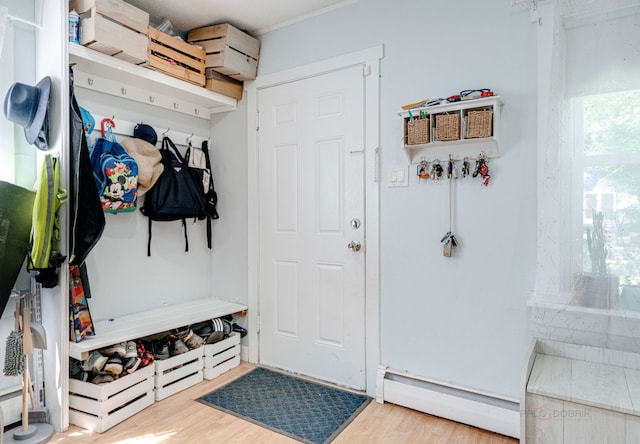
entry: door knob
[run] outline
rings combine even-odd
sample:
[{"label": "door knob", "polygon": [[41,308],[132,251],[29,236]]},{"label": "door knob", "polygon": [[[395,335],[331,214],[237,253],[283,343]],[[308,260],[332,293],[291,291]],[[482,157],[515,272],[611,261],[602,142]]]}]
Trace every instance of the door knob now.
[{"label": "door knob", "polygon": [[355,241],[351,241],[348,245],[348,248],[355,252],[359,251],[361,249],[361,245],[360,242]]}]

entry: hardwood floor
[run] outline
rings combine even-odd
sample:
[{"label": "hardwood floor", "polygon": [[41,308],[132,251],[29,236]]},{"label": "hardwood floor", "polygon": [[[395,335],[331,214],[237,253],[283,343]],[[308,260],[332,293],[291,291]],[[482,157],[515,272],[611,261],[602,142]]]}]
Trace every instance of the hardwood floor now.
[{"label": "hardwood floor", "polygon": [[[65,433],[56,433],[49,442],[74,444],[95,443],[144,444],[167,443],[214,443],[218,444],[243,443],[278,444],[299,442],[193,400],[244,374],[253,369],[254,365],[243,362],[237,367],[212,381],[205,381],[155,404],[100,435],[72,425]],[[418,412],[388,403],[382,405],[372,401],[365,409],[333,442],[337,444],[372,443],[414,444],[418,443],[475,444],[516,444],[515,439]]]}]

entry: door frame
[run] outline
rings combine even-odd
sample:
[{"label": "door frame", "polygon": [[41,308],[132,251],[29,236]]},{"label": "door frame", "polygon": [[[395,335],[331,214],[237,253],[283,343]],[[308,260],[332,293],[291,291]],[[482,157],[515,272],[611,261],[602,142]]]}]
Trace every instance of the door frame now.
[{"label": "door frame", "polygon": [[247,90],[248,191],[248,316],[248,362],[257,363],[259,356],[258,320],[259,274],[259,246],[260,240],[259,203],[258,132],[258,90],[267,88],[359,65],[363,66],[365,108],[366,112],[364,141],[365,173],[364,199],[365,207],[365,243],[364,247],[365,261],[365,345],[366,391],[368,395],[375,396],[376,382],[376,374],[380,361],[380,275],[379,202],[380,100],[380,61],[383,57],[383,44],[370,48],[259,77],[246,84]]}]

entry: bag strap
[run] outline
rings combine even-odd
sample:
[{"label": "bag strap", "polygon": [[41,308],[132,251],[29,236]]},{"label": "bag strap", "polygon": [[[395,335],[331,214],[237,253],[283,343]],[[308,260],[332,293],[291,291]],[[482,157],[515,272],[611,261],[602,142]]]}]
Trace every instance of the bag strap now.
[{"label": "bag strap", "polygon": [[205,158],[205,162],[206,168],[208,171],[210,175],[209,188],[210,190],[214,189],[213,182],[213,177],[210,159],[208,147],[208,142],[209,141],[205,140],[202,142],[201,149],[204,154]]},{"label": "bag strap", "polygon": [[185,252],[188,252],[189,250],[189,245],[187,233],[187,226],[186,219],[183,218],[182,220],[183,230],[184,228],[185,246]]},{"label": "bag strap", "polygon": [[162,144],[162,148],[170,152],[173,152],[177,158],[180,163],[185,164],[186,164],[184,156],[182,155],[176,147],[174,143],[166,136],[163,139]]},{"label": "bag strap", "polygon": [[148,239],[147,252],[147,256],[150,257],[151,255],[151,249],[152,229],[152,221],[151,217],[148,217]]},{"label": "bag strap", "polygon": [[[201,146],[201,150],[203,151],[205,158],[205,165],[209,173],[209,191],[214,190],[213,177],[210,160],[208,146],[208,140],[203,140]],[[211,216],[207,214],[206,221],[206,227],[207,245],[208,249],[212,250],[212,229]]]},{"label": "bag strap", "polygon": [[[147,252],[147,256],[150,257],[151,255],[151,250],[152,228],[152,220],[149,216],[148,219],[148,237]],[[182,223],[184,232],[185,242],[185,252],[189,252],[189,245],[187,232],[187,228],[186,219],[182,218]]]}]

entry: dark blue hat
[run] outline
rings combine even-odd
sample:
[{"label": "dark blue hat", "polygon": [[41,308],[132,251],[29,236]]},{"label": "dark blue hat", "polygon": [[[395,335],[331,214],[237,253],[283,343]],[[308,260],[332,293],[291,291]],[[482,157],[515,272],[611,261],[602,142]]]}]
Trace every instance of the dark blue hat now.
[{"label": "dark blue hat", "polygon": [[140,123],[135,126],[134,131],[134,138],[142,139],[155,146],[157,142],[157,135],[155,131],[151,126],[146,124]]},{"label": "dark blue hat", "polygon": [[28,85],[17,82],[12,84],[6,95],[4,103],[4,114],[7,119],[24,127],[24,131],[25,137],[28,143],[34,145],[41,150],[48,150],[48,106],[51,87],[51,78],[47,75],[35,86]]}]

